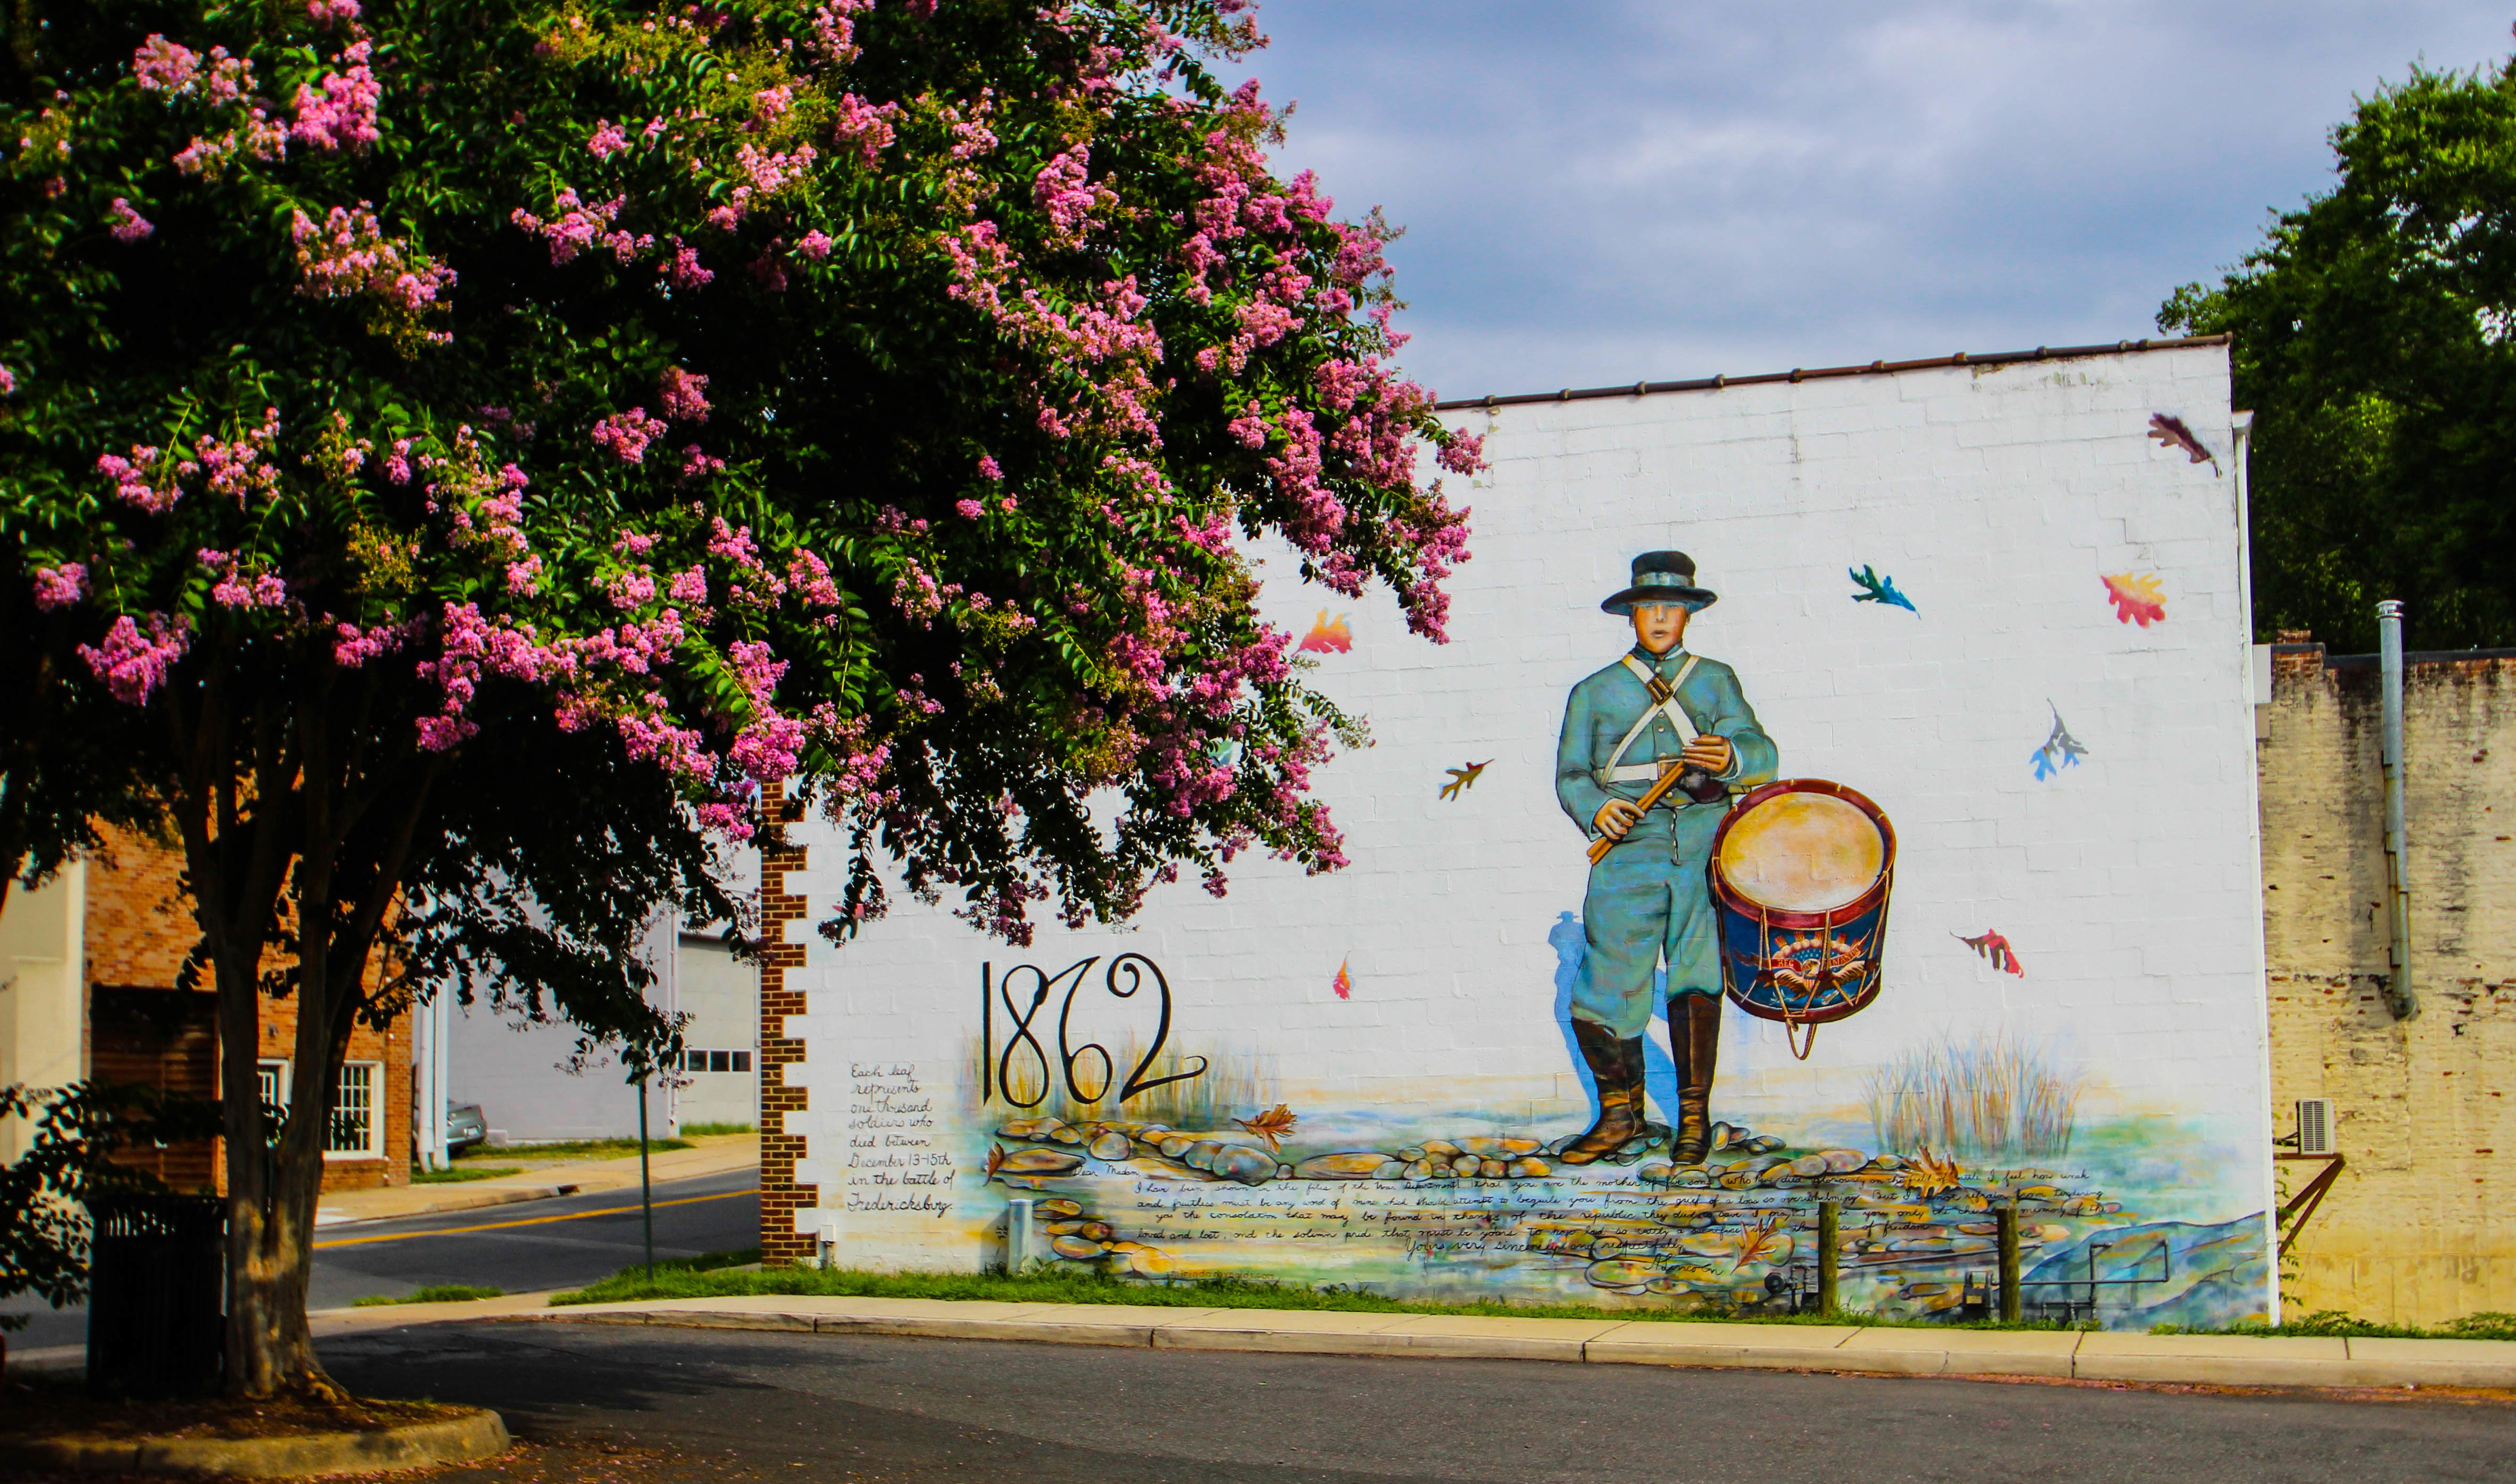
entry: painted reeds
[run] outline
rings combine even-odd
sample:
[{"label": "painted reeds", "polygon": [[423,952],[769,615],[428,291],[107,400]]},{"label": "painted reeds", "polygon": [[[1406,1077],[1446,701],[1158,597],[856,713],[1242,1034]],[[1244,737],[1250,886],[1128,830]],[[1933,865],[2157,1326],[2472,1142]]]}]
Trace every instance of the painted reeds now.
[{"label": "painted reeds", "polygon": [[1948,1039],[1909,1051],[1870,1073],[1865,1087],[1865,1098],[1880,1149],[1909,1151],[1925,1146],[1978,1157],[2052,1157],[2069,1151],[2083,1081],[2011,1034],[1984,1035],[1963,1046]]},{"label": "painted reeds", "polygon": [[[1103,1121],[1163,1124],[1185,1129],[1228,1128],[1232,1118],[1252,1116],[1270,1103],[1260,1090],[1266,1080],[1254,1059],[1228,1055],[1215,1058],[1167,1050],[1142,1073],[1148,1081],[1189,1072],[1205,1063],[1202,1073],[1146,1088],[1121,1103],[1116,1093],[1144,1057],[1142,1042],[1129,1036],[1108,1060],[1088,1049],[1079,1049],[1072,1077],[1074,1087],[1057,1071],[1058,1053],[1036,1059],[1024,1047],[999,1063],[1004,1075],[999,1083],[992,1068],[986,1081],[997,1083],[986,1113],[1011,1118],[1053,1117],[1074,1125]],[[977,1038],[971,1039],[969,1055],[974,1066],[981,1054]],[[967,1089],[975,1095],[979,1082],[974,1079]]]}]

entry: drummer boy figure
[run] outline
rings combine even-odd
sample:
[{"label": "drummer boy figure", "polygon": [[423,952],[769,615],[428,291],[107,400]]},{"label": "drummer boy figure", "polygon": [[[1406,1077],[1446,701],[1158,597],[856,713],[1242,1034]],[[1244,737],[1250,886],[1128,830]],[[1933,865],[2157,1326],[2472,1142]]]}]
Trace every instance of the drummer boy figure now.
[{"label": "drummer boy figure", "polygon": [[[1644,1039],[1652,1015],[1656,969],[1666,958],[1670,1048],[1680,1086],[1673,1156],[1678,1164],[1701,1163],[1710,1145],[1708,1106],[1721,1020],[1718,929],[1706,869],[1711,842],[1733,790],[1771,781],[1779,759],[1728,664],[1689,653],[1683,642],[1692,615],[1716,602],[1716,593],[1697,585],[1694,560],[1681,552],[1659,551],[1633,559],[1630,586],[1602,602],[1602,611],[1630,618],[1637,643],[1628,654],[1576,684],[1569,695],[1558,749],[1555,787],[1567,815],[1592,838],[1615,842],[1591,868],[1583,913],[1586,950],[1571,1000],[1575,1040],[1596,1083],[1601,1110],[1592,1127],[1560,1151],[1561,1163],[1584,1166],[1615,1151],[1645,1128]],[[1639,801],[1670,770],[1689,775],[1645,812]]]}]

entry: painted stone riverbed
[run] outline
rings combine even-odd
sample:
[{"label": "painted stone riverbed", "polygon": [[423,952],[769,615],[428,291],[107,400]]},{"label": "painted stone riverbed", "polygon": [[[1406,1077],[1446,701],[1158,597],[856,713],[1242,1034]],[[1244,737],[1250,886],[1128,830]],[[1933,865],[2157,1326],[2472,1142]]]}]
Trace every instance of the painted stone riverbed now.
[{"label": "painted stone riverbed", "polygon": [[[1285,1272],[1284,1248],[1305,1249],[1291,1263],[1303,1279],[1413,1297],[1629,1305],[1682,1312],[1784,1313],[1814,1296],[1820,1201],[1838,1202],[1839,1284],[1844,1305],[1903,1318],[1960,1317],[1996,1268],[1995,1207],[2017,1205],[2028,1311],[2123,1326],[2241,1319],[2265,1279],[2259,1217],[2215,1223],[2130,1210],[2109,1191],[2102,1158],[2060,1166],[1967,1162],[1924,1148],[1900,1154],[1790,1138],[1724,1123],[1703,1164],[1672,1165],[1666,1128],[1655,1124],[1605,1163],[1576,1168],[1556,1158],[1564,1140],[1465,1132],[1381,1148],[1288,1148],[1289,1118],[1277,1111],[1217,1129],[1139,1123],[1017,1119],[1001,1123],[985,1157],[988,1183],[1032,1197],[1046,1259],[1156,1283],[1230,1272]],[[1253,1262],[1253,1242],[1275,1250]]]}]

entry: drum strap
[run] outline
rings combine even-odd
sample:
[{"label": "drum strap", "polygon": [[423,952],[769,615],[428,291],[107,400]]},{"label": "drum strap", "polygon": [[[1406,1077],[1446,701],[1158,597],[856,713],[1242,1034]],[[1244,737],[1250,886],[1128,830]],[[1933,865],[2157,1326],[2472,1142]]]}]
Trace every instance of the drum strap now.
[{"label": "drum strap", "polygon": [[1640,735],[1656,716],[1666,716],[1676,730],[1682,746],[1696,741],[1699,732],[1679,701],[1677,693],[1698,663],[1698,657],[1690,654],[1673,681],[1662,682],[1653,668],[1628,654],[1619,661],[1639,678],[1658,704],[1643,712],[1616,745],[1607,763],[1596,772],[1602,785],[1617,782],[1646,782],[1656,778],[1661,770],[1656,765],[1637,765],[1634,769],[1620,770],[1617,766]]}]

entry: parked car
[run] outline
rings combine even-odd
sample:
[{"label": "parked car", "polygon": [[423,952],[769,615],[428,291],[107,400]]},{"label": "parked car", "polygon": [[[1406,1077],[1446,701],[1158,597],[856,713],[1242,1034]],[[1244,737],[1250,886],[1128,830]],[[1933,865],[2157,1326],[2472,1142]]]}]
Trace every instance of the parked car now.
[{"label": "parked car", "polygon": [[449,1152],[478,1146],[486,1140],[488,1131],[483,1113],[478,1104],[460,1105],[448,1101],[446,1117],[446,1141]]}]

